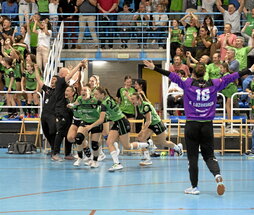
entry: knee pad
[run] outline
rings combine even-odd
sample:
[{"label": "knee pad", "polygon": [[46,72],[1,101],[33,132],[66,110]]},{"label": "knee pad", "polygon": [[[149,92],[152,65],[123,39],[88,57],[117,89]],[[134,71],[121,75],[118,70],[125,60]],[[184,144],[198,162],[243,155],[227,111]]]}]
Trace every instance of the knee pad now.
[{"label": "knee pad", "polygon": [[99,149],[99,145],[97,141],[92,141],[91,144],[93,151],[97,151]]},{"label": "knee pad", "polygon": [[75,138],[75,143],[79,145],[81,145],[85,138],[83,134],[81,133],[77,133],[76,137]]}]

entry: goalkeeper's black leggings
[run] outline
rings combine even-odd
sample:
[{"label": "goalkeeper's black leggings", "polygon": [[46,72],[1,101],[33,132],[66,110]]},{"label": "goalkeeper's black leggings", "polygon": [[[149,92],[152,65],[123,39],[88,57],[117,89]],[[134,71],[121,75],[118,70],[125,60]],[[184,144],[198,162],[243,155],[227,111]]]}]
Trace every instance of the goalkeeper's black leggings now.
[{"label": "goalkeeper's black leggings", "polygon": [[197,187],[198,183],[198,165],[199,147],[200,147],[203,158],[206,163],[206,164],[210,171],[214,176],[218,174],[220,174],[220,170],[218,162],[215,157],[214,154],[214,140],[213,125],[212,121],[203,122],[193,121],[188,121],[186,122],[185,131],[185,141],[187,149],[187,155],[189,163],[189,173],[192,186],[193,187]]}]

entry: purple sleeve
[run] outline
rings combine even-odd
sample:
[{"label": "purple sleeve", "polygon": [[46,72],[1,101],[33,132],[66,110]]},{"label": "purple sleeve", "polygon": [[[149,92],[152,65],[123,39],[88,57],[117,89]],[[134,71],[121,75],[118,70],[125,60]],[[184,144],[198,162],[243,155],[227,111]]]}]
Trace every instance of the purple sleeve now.
[{"label": "purple sleeve", "polygon": [[185,81],[182,80],[176,73],[172,72],[169,74],[169,79],[173,82],[179,85],[180,88],[184,89],[185,87]]},{"label": "purple sleeve", "polygon": [[241,76],[238,75],[240,74],[236,72],[231,74],[221,77],[223,78],[217,79],[213,79],[214,86],[216,87],[217,91],[220,91],[224,89],[229,83],[233,82]]}]

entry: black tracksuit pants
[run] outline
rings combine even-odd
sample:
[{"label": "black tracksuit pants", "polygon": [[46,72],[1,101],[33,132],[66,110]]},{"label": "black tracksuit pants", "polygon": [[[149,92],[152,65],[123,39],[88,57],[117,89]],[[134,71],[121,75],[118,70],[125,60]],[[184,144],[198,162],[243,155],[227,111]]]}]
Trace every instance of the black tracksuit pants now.
[{"label": "black tracksuit pants", "polygon": [[41,117],[41,121],[42,127],[43,132],[51,147],[52,152],[54,148],[55,137],[56,135],[56,119],[55,115],[48,112],[44,112],[43,110]]},{"label": "black tracksuit pants", "polygon": [[220,174],[220,170],[218,162],[215,157],[214,154],[214,140],[213,125],[212,121],[205,122],[191,121],[186,121],[185,132],[185,141],[187,149],[187,155],[189,163],[189,173],[192,186],[193,187],[197,187],[198,183],[198,165],[199,147],[199,145],[201,149],[201,153],[206,164],[211,173],[215,176],[215,175]]},{"label": "black tracksuit pants", "polygon": [[65,114],[57,115],[56,120],[56,135],[54,145],[53,155],[59,154],[60,152],[60,147],[64,137],[65,139],[65,155],[69,155],[71,152],[72,145],[71,143],[67,141],[67,135],[70,125],[71,127],[71,123],[72,117],[67,113]]}]

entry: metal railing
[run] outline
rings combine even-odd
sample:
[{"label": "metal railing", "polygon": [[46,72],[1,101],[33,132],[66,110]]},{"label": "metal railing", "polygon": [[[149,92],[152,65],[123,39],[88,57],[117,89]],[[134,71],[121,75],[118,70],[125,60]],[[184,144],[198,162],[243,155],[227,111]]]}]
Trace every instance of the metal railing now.
[{"label": "metal railing", "polygon": [[62,50],[63,42],[63,32],[64,26],[63,21],[60,26],[59,31],[56,38],[55,38],[51,49],[48,57],[48,61],[45,67],[44,72],[44,82],[46,85],[50,85],[51,78],[55,75],[57,74],[58,66],[59,68],[61,54]]},{"label": "metal railing", "polygon": [[[43,95],[39,92],[36,92],[38,94],[39,98],[39,102],[40,101],[38,105],[36,106],[26,106],[28,105],[22,106],[23,105],[19,106],[20,105],[12,106],[4,105],[0,106],[2,108],[20,108],[24,109],[22,108],[31,109],[38,109],[38,113],[40,117],[41,114],[43,101],[42,96]],[[28,94],[32,94],[36,93],[32,91],[12,91],[8,94],[24,94],[24,93]],[[4,121],[0,120],[0,123],[13,122],[21,122],[19,121]],[[0,94],[6,94],[9,92],[5,91],[0,91]]]}]

